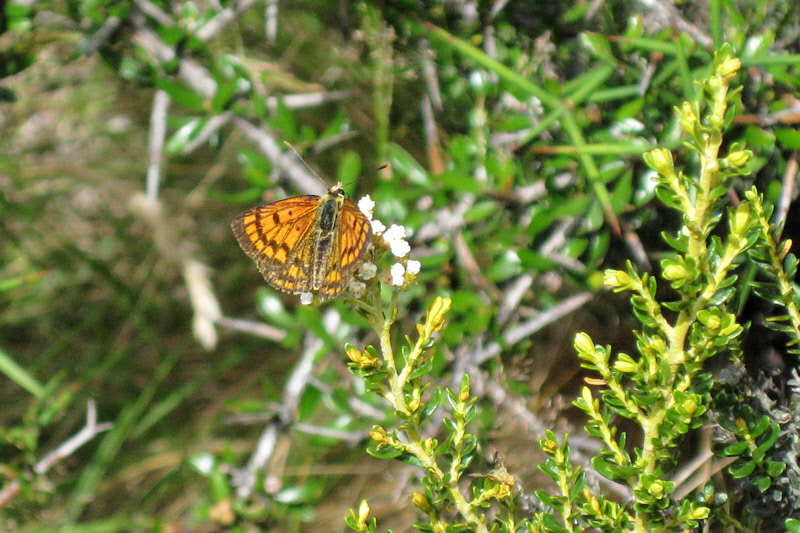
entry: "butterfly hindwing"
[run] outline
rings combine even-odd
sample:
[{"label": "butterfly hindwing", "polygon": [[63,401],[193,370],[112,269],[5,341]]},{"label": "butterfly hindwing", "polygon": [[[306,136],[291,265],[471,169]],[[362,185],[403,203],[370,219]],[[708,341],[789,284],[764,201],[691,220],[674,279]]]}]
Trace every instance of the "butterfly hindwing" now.
[{"label": "butterfly hindwing", "polygon": [[365,254],[372,234],[371,223],[352,201],[346,199],[341,206],[336,234],[332,247],[333,252],[329,260],[319,291],[320,296],[324,298],[332,298],[342,292],[350,278],[355,272],[361,263]]}]

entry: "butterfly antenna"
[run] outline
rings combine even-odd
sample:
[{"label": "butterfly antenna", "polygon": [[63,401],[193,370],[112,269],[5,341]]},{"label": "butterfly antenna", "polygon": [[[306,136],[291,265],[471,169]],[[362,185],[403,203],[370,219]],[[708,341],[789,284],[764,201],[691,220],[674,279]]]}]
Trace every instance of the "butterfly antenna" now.
[{"label": "butterfly antenna", "polygon": [[304,159],[295,148],[294,146],[287,141],[284,141],[284,144],[292,150],[299,160],[305,167],[310,172],[318,179],[327,187],[327,185],[323,179],[310,167]]},{"label": "butterfly antenna", "polygon": [[[368,174],[361,176],[362,178],[374,175],[383,170],[391,167],[391,163],[385,163],[372,171]],[[351,181],[344,184],[343,183],[343,187],[355,182],[361,178],[355,178],[355,179]]]}]

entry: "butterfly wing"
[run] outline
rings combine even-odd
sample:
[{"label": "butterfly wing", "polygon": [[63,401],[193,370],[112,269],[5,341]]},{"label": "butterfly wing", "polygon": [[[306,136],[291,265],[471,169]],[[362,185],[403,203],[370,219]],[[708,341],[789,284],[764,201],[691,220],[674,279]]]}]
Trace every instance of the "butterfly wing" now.
[{"label": "butterfly wing", "polygon": [[342,203],[338,221],[338,226],[332,246],[332,253],[329,254],[322,281],[319,288],[319,293],[321,300],[333,298],[343,291],[349,280],[362,262],[372,235],[371,223],[351,200],[345,199]]},{"label": "butterfly wing", "polygon": [[313,258],[313,234],[320,197],[311,195],[289,198],[247,211],[232,222],[232,228],[240,245],[247,255],[253,259],[266,281],[279,290],[295,294],[311,291],[311,280],[309,276],[309,265]]}]

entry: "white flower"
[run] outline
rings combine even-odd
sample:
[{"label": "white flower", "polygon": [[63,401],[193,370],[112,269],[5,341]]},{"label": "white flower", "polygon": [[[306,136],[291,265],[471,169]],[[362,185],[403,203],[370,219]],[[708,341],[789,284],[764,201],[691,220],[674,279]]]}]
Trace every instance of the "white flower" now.
[{"label": "white flower", "polygon": [[349,283],[349,289],[352,295],[356,298],[360,298],[364,295],[366,288],[366,284],[362,282],[356,280],[352,278]]},{"label": "white flower", "polygon": [[305,292],[300,294],[300,301],[302,305],[310,305],[313,301],[313,293],[309,292]]},{"label": "white flower", "polygon": [[392,224],[383,234],[384,239],[394,256],[400,258],[405,257],[410,251],[410,245],[404,240],[406,236],[406,229],[403,225]]},{"label": "white flower", "polygon": [[358,208],[366,215],[368,219],[372,220],[373,214],[373,210],[375,206],[375,202],[371,199],[369,195],[366,195],[360,199],[358,203]]},{"label": "white flower", "polygon": [[406,263],[406,269],[408,273],[415,275],[420,273],[421,267],[421,262],[414,260],[408,260]]},{"label": "white flower", "polygon": [[401,258],[407,256],[410,251],[410,246],[408,242],[403,239],[399,239],[391,242],[390,245],[390,249],[392,253],[395,257]]},{"label": "white flower", "polygon": [[400,287],[405,284],[405,268],[401,263],[396,263],[390,268],[391,280],[391,284]]},{"label": "white flower", "polygon": [[406,238],[406,229],[403,225],[392,224],[384,233],[384,238],[387,243],[391,244],[392,241]]},{"label": "white flower", "polygon": [[375,235],[379,236],[383,234],[386,229],[385,225],[380,221],[374,218],[371,222],[373,233]]},{"label": "white flower", "polygon": [[360,265],[358,274],[361,279],[365,281],[369,281],[375,277],[377,273],[377,266],[373,263],[369,262],[365,262]]}]

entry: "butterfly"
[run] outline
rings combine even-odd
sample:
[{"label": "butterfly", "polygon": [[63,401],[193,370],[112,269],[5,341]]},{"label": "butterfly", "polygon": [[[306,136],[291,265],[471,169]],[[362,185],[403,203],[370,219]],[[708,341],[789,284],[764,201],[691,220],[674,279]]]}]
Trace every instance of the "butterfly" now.
[{"label": "butterfly", "polygon": [[284,292],[295,294],[317,292],[320,302],[340,294],[363,260],[372,235],[371,223],[367,217],[351,200],[346,198],[341,183],[330,188],[323,196],[306,195],[291,197],[247,211],[235,219],[231,225],[238,242],[246,254],[254,260],[259,270],[270,285]]}]

